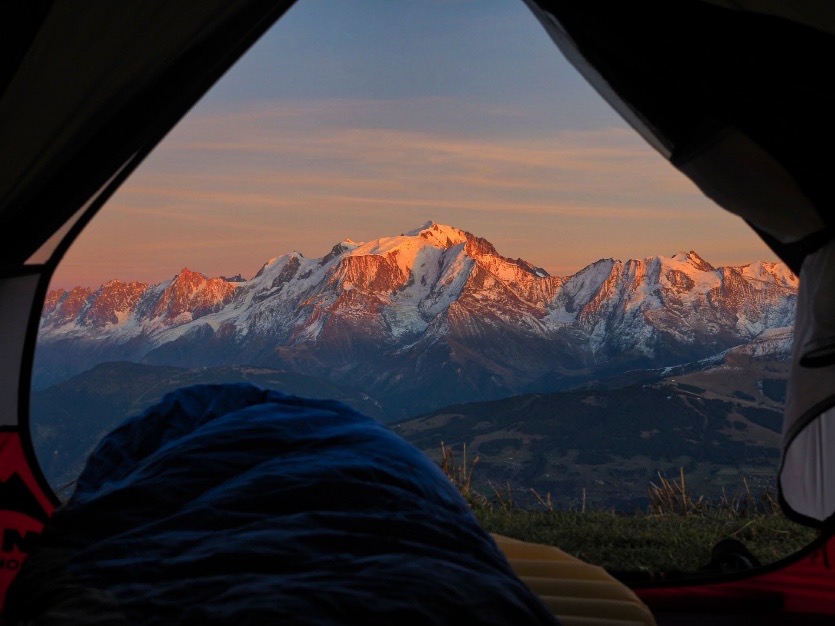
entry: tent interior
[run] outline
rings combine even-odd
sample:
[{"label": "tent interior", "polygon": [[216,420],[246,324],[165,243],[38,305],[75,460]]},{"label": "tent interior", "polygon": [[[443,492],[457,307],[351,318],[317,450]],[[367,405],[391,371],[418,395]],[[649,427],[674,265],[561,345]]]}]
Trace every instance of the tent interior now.
[{"label": "tent interior", "polygon": [[[801,278],[778,483],[781,504],[788,517],[821,530],[821,539],[801,554],[751,573],[684,584],[675,581],[634,584],[635,592],[656,614],[659,623],[697,623],[708,612],[719,623],[745,623],[755,609],[776,623],[823,623],[835,613],[835,579],[828,563],[835,556],[831,528],[835,504],[835,464],[832,460],[835,393],[835,301],[828,286],[835,271],[830,175],[835,87],[828,79],[835,50],[835,8],[818,0],[771,0],[614,3],[524,0],[559,49],[610,104],[651,145],[720,206],[745,219],[773,251]],[[109,198],[189,109],[292,4],[292,0],[90,2],[82,9],[67,0],[45,0],[3,6],[0,71],[0,291],[0,455],[4,565],[0,573],[0,590],[5,591],[58,502],[38,468],[29,433],[29,392],[40,314],[51,276],[72,242]]]}]

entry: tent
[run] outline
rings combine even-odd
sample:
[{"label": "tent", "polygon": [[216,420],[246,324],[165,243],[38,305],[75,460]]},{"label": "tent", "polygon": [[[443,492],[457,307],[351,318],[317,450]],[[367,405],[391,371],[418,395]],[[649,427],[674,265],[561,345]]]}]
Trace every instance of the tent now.
[{"label": "tent", "polygon": [[[716,599],[719,612],[743,599],[773,602],[785,614],[835,614],[835,577],[829,567],[835,506],[835,442],[835,295],[825,287],[835,276],[831,188],[834,87],[830,79],[835,50],[835,7],[824,0],[693,0],[616,3],[593,0],[524,0],[562,51],[624,118],[652,145],[720,205],[742,217],[801,278],[801,283],[778,484],[782,506],[791,518],[821,528],[824,536],[808,553],[748,577],[697,586],[666,585],[639,591],[652,606],[680,608],[695,597],[694,608],[705,609],[704,597]],[[29,438],[28,399],[38,320],[50,276],[71,242],[130,173],[200,97],[290,6],[293,0],[205,0],[199,3],[171,0],[90,0],[82,4],[65,0],[35,0],[4,5],[0,22],[0,359],[0,528],[2,535],[0,590],[4,590],[57,501],[40,473]]]}]

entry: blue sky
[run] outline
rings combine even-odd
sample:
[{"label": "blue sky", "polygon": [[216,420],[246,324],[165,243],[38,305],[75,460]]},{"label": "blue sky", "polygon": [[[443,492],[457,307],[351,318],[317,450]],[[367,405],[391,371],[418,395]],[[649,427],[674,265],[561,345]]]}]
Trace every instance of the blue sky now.
[{"label": "blue sky", "polygon": [[715,265],[775,258],[739,219],[718,209],[628,128],[565,61],[521,0],[301,0],[210,92],[156,150],[83,233],[59,269],[53,284],[97,286],[110,278],[159,282],[186,266],[209,275],[253,275],[265,260],[293,250],[318,258],[344,237],[360,241],[410,230],[429,219],[463,228],[491,240],[506,256],[522,257],[557,274],[569,274],[602,257],[637,258],[694,249]]}]

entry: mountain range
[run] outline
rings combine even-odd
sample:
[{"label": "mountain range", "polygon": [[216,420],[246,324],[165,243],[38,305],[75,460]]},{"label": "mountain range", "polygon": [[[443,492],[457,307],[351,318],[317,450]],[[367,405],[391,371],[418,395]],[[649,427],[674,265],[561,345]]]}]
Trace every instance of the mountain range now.
[{"label": "mountain range", "polygon": [[82,287],[50,291],[43,311],[35,367],[35,388],[44,388],[110,360],[187,368],[257,366],[315,377],[371,395],[394,420],[417,415],[451,404],[573,388],[590,381],[629,375],[632,370],[676,366],[714,357],[740,345],[776,353],[786,352],[795,310],[798,281],[784,264],[763,262],[733,267],[714,267],[693,251],[626,262],[603,258],[571,276],[557,277],[523,260],[504,257],[487,240],[456,228],[431,222],[407,233],[363,243],[343,241],[321,258],[309,259],[297,251],[269,260],[252,279],[209,277],[186,268],[160,285],[112,280],[96,290]]}]

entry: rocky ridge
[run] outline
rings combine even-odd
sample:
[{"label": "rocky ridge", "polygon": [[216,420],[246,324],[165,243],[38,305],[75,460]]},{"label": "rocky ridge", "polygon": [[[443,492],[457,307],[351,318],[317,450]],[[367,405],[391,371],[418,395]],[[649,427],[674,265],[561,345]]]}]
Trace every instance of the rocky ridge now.
[{"label": "rocky ridge", "polygon": [[106,360],[122,360],[187,367],[257,364],[318,376],[368,392],[415,413],[453,402],[496,398],[521,392],[565,388],[582,381],[643,366],[669,366],[700,359],[753,342],[761,352],[774,342],[765,340],[793,323],[798,280],[783,264],[759,262],[737,267],[714,267],[694,252],[624,262],[603,258],[570,277],[555,277],[526,261],[502,257],[491,243],[461,229],[430,222],[412,232],[365,243],[341,241],[325,257],[310,260],[297,251],[269,260],[251,280],[211,278],[185,268],[169,281],[156,285],[110,281],[97,290],[82,288],[49,292],[43,313],[35,369],[36,383],[50,384]]}]

